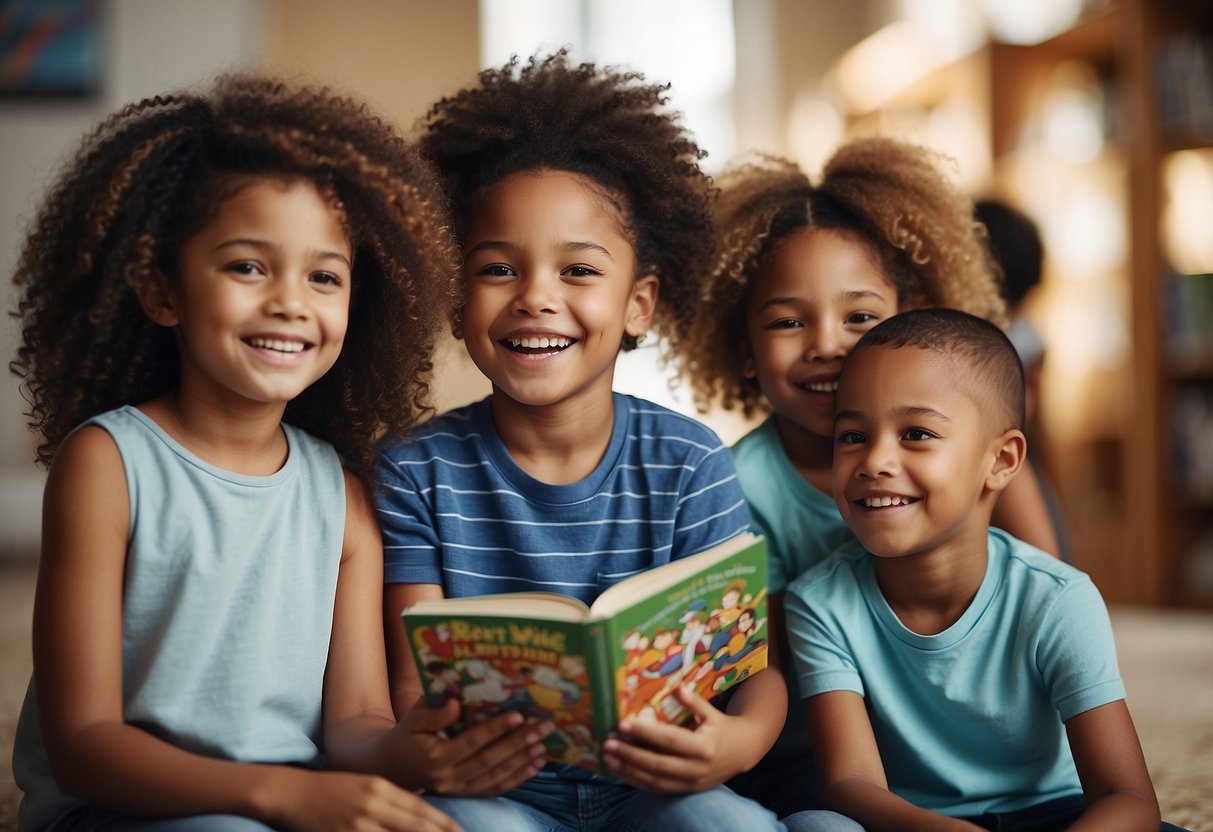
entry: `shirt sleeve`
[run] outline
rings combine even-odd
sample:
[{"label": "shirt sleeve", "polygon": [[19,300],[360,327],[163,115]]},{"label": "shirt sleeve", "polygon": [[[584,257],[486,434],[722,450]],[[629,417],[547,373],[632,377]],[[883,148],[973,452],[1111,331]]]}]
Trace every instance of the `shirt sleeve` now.
[{"label": "shirt sleeve", "polygon": [[718,439],[716,445],[704,454],[689,477],[685,479],[677,510],[671,558],[676,559],[704,551],[751,529],[750,511],[741,490],[732,456]]},{"label": "shirt sleeve", "polygon": [[433,505],[430,500],[432,489],[427,492],[417,481],[411,469],[401,457],[402,449],[389,447],[377,458],[376,471],[378,482],[375,491],[376,510],[382,533],[384,553],[384,583],[425,583],[442,584],[441,548]]},{"label": "shirt sleeve", "polygon": [[848,648],[843,625],[835,618],[823,612],[823,605],[813,600],[812,587],[819,586],[798,579],[788,586],[785,596],[785,623],[788,641],[802,698],[837,690],[849,690],[864,696],[864,688],[853,654]]},{"label": "shirt sleeve", "polygon": [[1053,704],[1063,721],[1086,711],[1125,698],[1125,692],[1118,668],[1111,624],[1103,600],[1093,583],[1084,575],[1080,579],[1068,582],[1044,614],[1040,625],[1036,654],[1039,669]]}]

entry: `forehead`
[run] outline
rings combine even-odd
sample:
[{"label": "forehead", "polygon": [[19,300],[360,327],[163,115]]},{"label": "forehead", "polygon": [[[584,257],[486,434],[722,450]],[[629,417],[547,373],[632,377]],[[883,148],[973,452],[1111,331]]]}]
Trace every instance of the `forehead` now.
[{"label": "forehead", "polygon": [[863,348],[847,357],[840,380],[837,402],[838,410],[858,411],[871,416],[880,416],[902,408],[929,408],[951,418],[974,411],[980,412],[982,405],[981,387],[973,377],[973,369],[959,357],[930,349],[877,345]]},{"label": "forehead", "polygon": [[340,243],[340,248],[348,248],[349,244],[344,212],[331,195],[321,192],[313,182],[303,179],[260,178],[238,183],[219,200],[211,218],[199,231],[198,237],[222,237],[234,234],[239,235],[265,233],[290,239],[315,240],[317,248],[329,248]]},{"label": "forehead", "polygon": [[790,235],[777,243],[765,257],[752,290],[754,296],[782,295],[799,297],[812,301],[824,301],[851,294],[872,293],[896,298],[895,288],[883,271],[879,261],[868,244],[852,233],[829,229],[806,229]]},{"label": "forehead", "polygon": [[487,188],[476,204],[468,230],[468,237],[502,236],[507,233],[546,236],[569,240],[609,238],[617,244],[631,245],[623,230],[623,218],[619,209],[596,183],[584,176],[563,171],[531,171],[510,174]]}]

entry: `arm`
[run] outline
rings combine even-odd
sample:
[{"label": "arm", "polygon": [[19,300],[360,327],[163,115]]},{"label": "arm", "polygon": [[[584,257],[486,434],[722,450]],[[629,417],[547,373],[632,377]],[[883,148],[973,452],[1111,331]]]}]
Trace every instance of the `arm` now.
[{"label": "arm", "polygon": [[1057,532],[1053,526],[1035,468],[1026,460],[1018,476],[1014,477],[999,496],[992,513],[991,524],[1028,543],[1056,557],[1060,555],[1060,546]]},{"label": "arm", "polygon": [[[338,818],[356,813],[356,806],[398,798],[384,781],[352,783],[340,777],[287,766],[245,764],[192,754],[124,722],[122,694],[122,621],[123,583],[130,509],[122,461],[113,440],[101,428],[87,427],[67,440],[57,454],[45,489],[43,543],[34,616],[35,679],[42,734],[56,780],[64,791],[102,806],[139,815],[239,814],[300,829],[338,828]],[[291,805],[300,815],[290,819],[278,811],[279,804]],[[417,828],[432,830],[452,827],[428,823]]]},{"label": "arm", "polygon": [[1066,724],[1067,735],[1087,802],[1087,809],[1071,830],[1105,830],[1112,832],[1135,830],[1157,830],[1161,821],[1156,797],[1132,720],[1124,700],[1118,700],[1074,716]]},{"label": "arm", "polygon": [[827,806],[858,821],[870,832],[893,830],[897,832],[978,830],[977,826],[961,820],[946,817],[914,805],[889,791],[880,755],[862,697],[853,691],[837,690],[809,697],[805,704],[814,757]]}]

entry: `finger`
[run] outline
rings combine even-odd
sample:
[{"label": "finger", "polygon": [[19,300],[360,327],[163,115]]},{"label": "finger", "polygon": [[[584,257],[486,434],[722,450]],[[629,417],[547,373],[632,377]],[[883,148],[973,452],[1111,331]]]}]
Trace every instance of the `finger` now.
[{"label": "finger", "polygon": [[699,724],[709,721],[721,715],[720,711],[707,699],[698,694],[688,685],[684,684],[678,686],[675,691],[675,695],[679,702],[689,709]]},{"label": "finger", "polygon": [[[703,739],[697,735],[696,731],[680,726],[658,723],[624,722],[619,724],[619,732],[626,742],[620,742],[621,751],[629,753],[633,749],[647,748],[660,750],[663,755],[691,758],[701,758],[705,753]],[[608,747],[613,741],[607,740]]]},{"label": "finger", "polygon": [[544,740],[554,727],[549,723],[532,721],[526,723],[492,744],[482,748],[473,756],[468,758],[456,771],[456,775],[468,783],[475,782],[487,784],[490,789],[495,784],[507,783],[514,784],[533,775],[543,764],[543,758],[546,753]]},{"label": "finger", "polygon": [[604,745],[604,759],[609,769],[617,776],[632,786],[658,792],[684,792],[692,789],[688,784],[692,782],[696,772],[688,767],[686,762],[676,757],[672,758],[654,751],[637,747],[617,740],[609,740]]},{"label": "finger", "polygon": [[544,765],[545,747],[541,741],[521,750],[513,755],[500,761],[492,767],[482,769],[476,772],[462,774],[465,789],[461,793],[471,795],[497,795],[509,791],[537,774]]},{"label": "finger", "polygon": [[457,700],[451,699],[446,700],[441,707],[435,708],[428,707],[424,697],[420,697],[409,710],[402,721],[410,733],[424,733],[435,734],[454,725],[458,719],[459,713],[459,704]]},{"label": "finger", "polygon": [[461,828],[456,821],[418,797],[405,793],[408,799],[399,803],[385,827],[394,832],[458,832]]},{"label": "finger", "polygon": [[528,721],[518,711],[509,711],[461,733],[450,742],[459,750],[461,760],[477,760],[485,767],[495,766],[517,753],[542,741],[555,727],[547,722]]}]

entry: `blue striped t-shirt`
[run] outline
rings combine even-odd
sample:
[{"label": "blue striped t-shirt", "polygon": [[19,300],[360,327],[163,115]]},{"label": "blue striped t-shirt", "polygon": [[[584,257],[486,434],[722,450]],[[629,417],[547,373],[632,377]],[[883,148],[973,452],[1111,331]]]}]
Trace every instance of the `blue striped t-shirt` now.
[{"label": "blue striped t-shirt", "polygon": [[456,410],[415,431],[407,440],[385,444],[379,459],[377,505],[384,538],[386,582],[441,584],[447,597],[534,590],[552,591],[592,602],[602,590],[634,574],[711,547],[749,528],[751,516],[739,487],[731,455],[712,431],[694,420],[647,401],[616,393],[614,425],[609,447],[596,469],[577,483],[550,485],[529,476],[514,462],[495,431],[489,398]]}]

